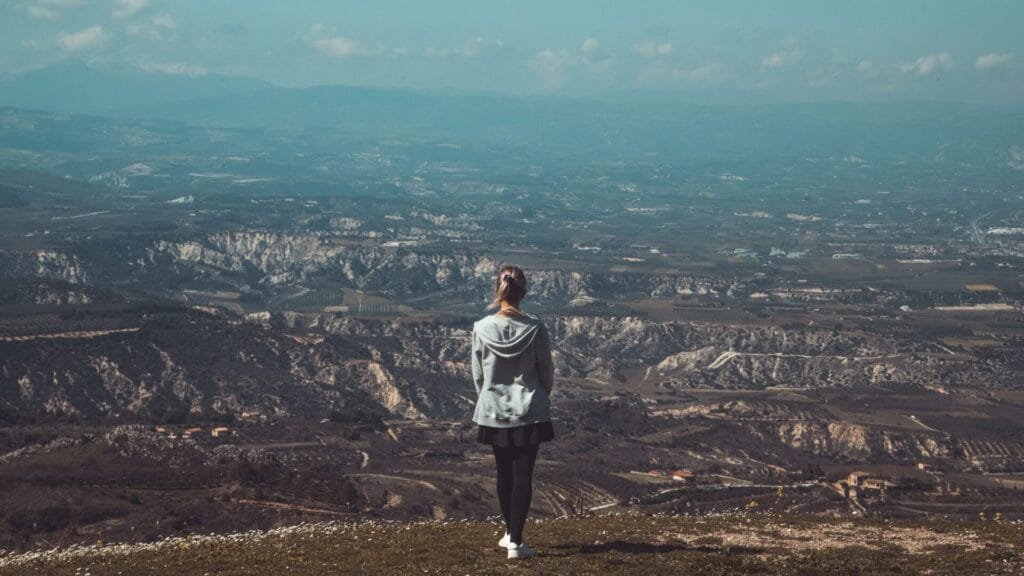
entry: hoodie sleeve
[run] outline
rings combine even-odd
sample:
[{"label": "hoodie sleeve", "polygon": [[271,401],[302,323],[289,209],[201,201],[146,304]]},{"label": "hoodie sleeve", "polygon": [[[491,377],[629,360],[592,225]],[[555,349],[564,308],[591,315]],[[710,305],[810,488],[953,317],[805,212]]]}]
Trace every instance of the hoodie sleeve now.
[{"label": "hoodie sleeve", "polygon": [[534,347],[538,377],[540,383],[550,395],[553,387],[554,375],[554,370],[549,335],[545,325],[541,324],[538,328],[538,332],[534,342]]},{"label": "hoodie sleeve", "polygon": [[484,383],[482,362],[482,345],[478,336],[475,325],[472,336],[471,366],[473,379],[477,394],[479,395],[482,389]]}]

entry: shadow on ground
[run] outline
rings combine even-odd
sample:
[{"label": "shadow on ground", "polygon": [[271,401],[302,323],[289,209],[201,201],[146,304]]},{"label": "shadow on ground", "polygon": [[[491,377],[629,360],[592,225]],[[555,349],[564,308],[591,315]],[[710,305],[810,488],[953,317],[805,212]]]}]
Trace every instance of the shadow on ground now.
[{"label": "shadow on ground", "polygon": [[734,546],[727,546],[719,547],[704,545],[670,544],[656,544],[621,541],[612,541],[598,544],[568,545],[558,545],[547,548],[554,550],[559,550],[561,553],[548,553],[547,555],[557,557],[566,557],[578,554],[605,554],[613,552],[632,555],[651,554],[662,554],[676,552],[699,552],[730,555],[753,554],[763,553],[764,549],[756,547]]}]

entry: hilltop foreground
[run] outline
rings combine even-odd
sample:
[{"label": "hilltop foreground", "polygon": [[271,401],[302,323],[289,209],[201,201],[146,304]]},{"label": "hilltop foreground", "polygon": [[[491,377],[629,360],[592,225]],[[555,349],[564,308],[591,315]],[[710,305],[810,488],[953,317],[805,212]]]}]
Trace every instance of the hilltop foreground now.
[{"label": "hilltop foreground", "polygon": [[1024,524],[999,522],[883,521],[739,514],[705,517],[612,515],[539,521],[528,526],[529,541],[538,551],[538,558],[510,563],[494,545],[500,535],[497,523],[480,521],[399,523],[329,523],[305,524],[262,532],[169,539],[149,544],[88,546],[20,555],[0,556],[0,575],[69,575],[288,574],[311,575],[358,574],[765,574],[835,575],[850,574],[1020,574],[1024,569]]}]

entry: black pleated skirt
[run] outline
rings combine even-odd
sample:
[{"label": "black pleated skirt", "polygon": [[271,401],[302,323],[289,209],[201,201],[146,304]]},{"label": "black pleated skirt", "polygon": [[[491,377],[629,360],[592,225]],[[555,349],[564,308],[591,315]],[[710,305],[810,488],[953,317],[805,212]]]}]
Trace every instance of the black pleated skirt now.
[{"label": "black pleated skirt", "polygon": [[554,430],[551,421],[545,421],[521,426],[506,428],[497,428],[479,425],[477,439],[478,443],[496,446],[504,448],[534,445],[554,439]]}]

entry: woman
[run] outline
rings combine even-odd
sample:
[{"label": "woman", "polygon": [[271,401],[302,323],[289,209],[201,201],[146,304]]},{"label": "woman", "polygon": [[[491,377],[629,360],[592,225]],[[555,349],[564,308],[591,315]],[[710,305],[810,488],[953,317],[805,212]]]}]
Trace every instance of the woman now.
[{"label": "woman", "polygon": [[528,290],[524,271],[516,266],[506,265],[500,269],[495,284],[495,298],[491,306],[500,310],[474,323],[472,345],[472,373],[478,397],[472,421],[479,425],[477,442],[492,445],[497,467],[497,494],[507,530],[498,547],[506,547],[508,559],[531,558],[535,552],[523,542],[522,534],[532,495],[532,475],[540,443],[554,439],[549,399],[553,384],[553,367],[548,333],[540,318],[520,312],[519,307]]}]

